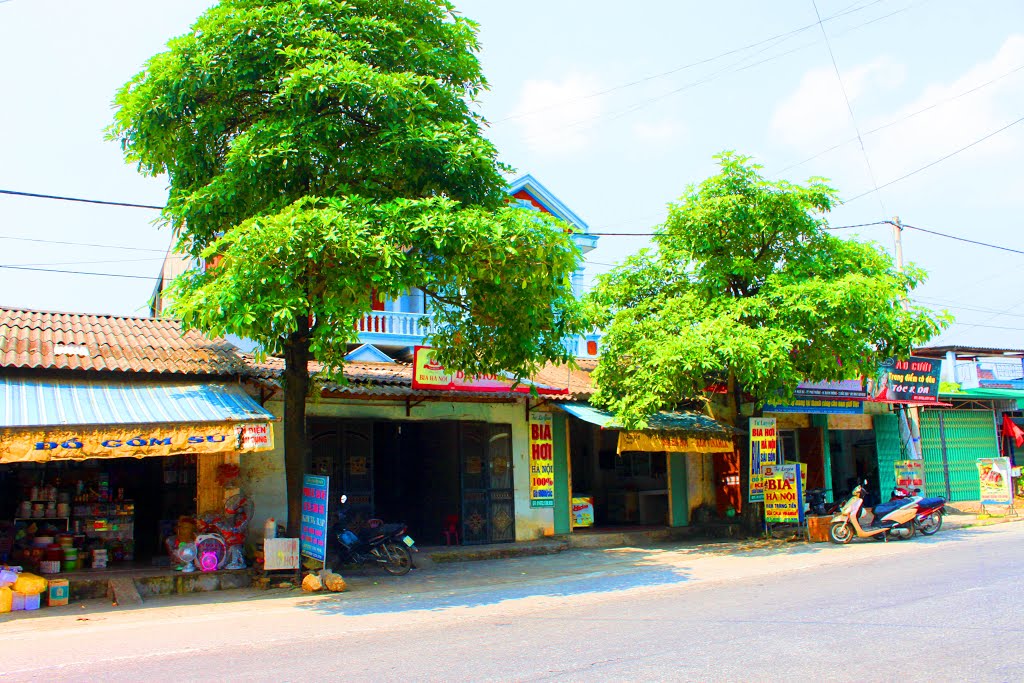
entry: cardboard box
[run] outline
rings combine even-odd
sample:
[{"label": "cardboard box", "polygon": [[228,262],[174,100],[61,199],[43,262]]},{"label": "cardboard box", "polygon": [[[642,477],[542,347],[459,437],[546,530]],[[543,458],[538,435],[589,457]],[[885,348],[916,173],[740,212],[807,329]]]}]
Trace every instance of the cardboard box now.
[{"label": "cardboard box", "polygon": [[67,605],[69,602],[69,581],[66,579],[55,579],[48,582],[49,586],[48,605],[53,606]]}]

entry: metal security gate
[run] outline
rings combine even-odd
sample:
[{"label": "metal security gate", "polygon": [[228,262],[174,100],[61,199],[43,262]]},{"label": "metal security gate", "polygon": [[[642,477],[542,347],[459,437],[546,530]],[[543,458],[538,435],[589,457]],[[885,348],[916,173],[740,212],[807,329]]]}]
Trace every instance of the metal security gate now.
[{"label": "metal security gate", "polygon": [[463,544],[477,544],[515,541],[515,520],[512,467],[512,435],[510,426],[480,423],[460,423],[460,447],[463,508],[462,521]]},{"label": "metal security gate", "polygon": [[365,421],[334,421],[330,422],[310,421],[311,470],[315,473],[331,476],[331,506],[336,505],[341,494],[346,494],[351,504],[374,507],[374,451],[372,423]]},{"label": "metal security gate", "polygon": [[980,487],[976,462],[977,458],[999,457],[994,412],[985,410],[927,410],[921,414],[921,433],[925,470],[926,489],[928,494],[945,496],[950,502],[976,500],[980,499]]}]

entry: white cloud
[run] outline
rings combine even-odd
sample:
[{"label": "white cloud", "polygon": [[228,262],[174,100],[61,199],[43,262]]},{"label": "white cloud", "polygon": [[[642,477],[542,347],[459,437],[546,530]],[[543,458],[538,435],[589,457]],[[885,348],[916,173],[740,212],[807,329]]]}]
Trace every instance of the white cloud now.
[{"label": "white cloud", "polygon": [[683,137],[685,132],[684,128],[678,121],[665,119],[658,121],[641,121],[633,125],[632,132],[635,139],[640,144],[659,150],[679,142]]},{"label": "white cloud", "polygon": [[[773,130],[783,142],[805,149],[820,147],[823,141],[833,140],[838,136],[849,136],[852,132],[850,117],[843,91],[833,66],[812,69],[806,73],[797,89],[776,108],[772,123]],[[852,105],[871,88],[893,89],[899,86],[905,78],[905,69],[887,58],[881,58],[872,62],[849,69],[843,73],[843,85]]]},{"label": "white cloud", "polygon": [[525,143],[534,152],[555,156],[581,152],[590,146],[592,130],[603,109],[602,98],[593,94],[601,90],[601,85],[596,76],[578,73],[571,73],[561,80],[529,80],[524,83],[519,100],[511,115],[515,124],[519,127]]}]

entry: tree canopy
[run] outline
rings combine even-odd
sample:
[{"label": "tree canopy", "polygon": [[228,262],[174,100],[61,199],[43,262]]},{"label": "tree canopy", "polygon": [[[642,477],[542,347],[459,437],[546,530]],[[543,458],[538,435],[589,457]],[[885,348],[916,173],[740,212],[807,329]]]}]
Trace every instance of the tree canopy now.
[{"label": "tree canopy", "polygon": [[238,334],[285,358],[285,437],[291,526],[296,524],[305,445],[305,405],[308,359],[320,360],[337,380],[348,344],[357,340],[356,321],[372,309],[373,297],[392,298],[421,287],[438,330],[429,340],[438,350],[438,359],[451,368],[484,375],[506,370],[522,378],[546,361],[569,359],[563,338],[577,329],[580,317],[570,280],[581,259],[568,226],[546,215],[506,205],[505,183],[495,147],[483,135],[484,121],[473,107],[487,85],[478,63],[476,26],[445,0],[222,0],[198,19],[188,34],[175,39],[117,93],[115,120],[108,133],[143,174],[167,176],[170,194],[163,216],[178,238],[178,250],[211,265],[179,277],[170,289],[171,312],[210,334]]},{"label": "tree canopy", "polygon": [[586,302],[591,320],[605,329],[601,358],[594,374],[599,389],[592,401],[612,410],[628,425],[642,424],[654,412],[705,396],[709,385],[731,380],[759,402],[789,397],[800,380],[820,381],[872,376],[879,362],[891,356],[906,356],[914,345],[925,342],[944,326],[947,317],[918,306],[904,306],[905,296],[925,279],[925,272],[912,265],[899,272],[881,246],[840,238],[829,232],[826,217],[837,201],[837,192],[822,178],[811,178],[806,185],[765,179],[750,158],[730,152],[716,156],[721,172],[686,190],[654,237],[655,248],[642,251],[600,279]]}]

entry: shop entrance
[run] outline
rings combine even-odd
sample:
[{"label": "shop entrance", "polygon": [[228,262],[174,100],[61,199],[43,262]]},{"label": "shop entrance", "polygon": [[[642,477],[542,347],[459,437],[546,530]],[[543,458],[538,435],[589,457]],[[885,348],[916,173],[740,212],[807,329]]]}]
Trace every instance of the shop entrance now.
[{"label": "shop entrance", "polygon": [[[853,488],[865,480],[868,481],[868,493],[873,499],[866,502],[874,504],[888,499],[889,491],[885,491],[885,498],[881,497],[879,465],[877,454],[875,434],[873,430],[829,430],[833,500],[842,501],[848,498]],[[894,475],[890,471],[889,479]]]},{"label": "shop entrance", "polygon": [[77,566],[65,566],[63,571],[90,568],[94,550],[104,549],[110,566],[129,563],[151,565],[163,562],[166,558],[164,539],[173,533],[173,527],[180,516],[194,517],[196,512],[196,455],[141,458],[108,458],[77,461],[57,460],[41,463],[0,464],[0,520],[9,520],[16,540],[9,552],[13,561],[23,560],[30,566],[37,565],[42,556],[36,538],[57,538],[64,534],[72,535],[77,554]]},{"label": "shop entrance", "polygon": [[593,505],[594,526],[601,527],[644,526],[665,526],[669,525],[668,455],[663,452],[625,452],[617,455],[618,431],[599,427],[576,419],[569,419],[571,461],[572,495],[574,500],[589,499]]},{"label": "shop entrance", "polygon": [[311,471],[330,476],[332,505],[344,492],[355,505],[362,505],[367,513],[388,521],[402,521],[409,525],[409,533],[423,545],[442,544],[457,539],[464,544],[508,542],[516,540],[512,466],[511,425],[453,421],[422,422],[402,421],[314,420],[310,422]]}]

